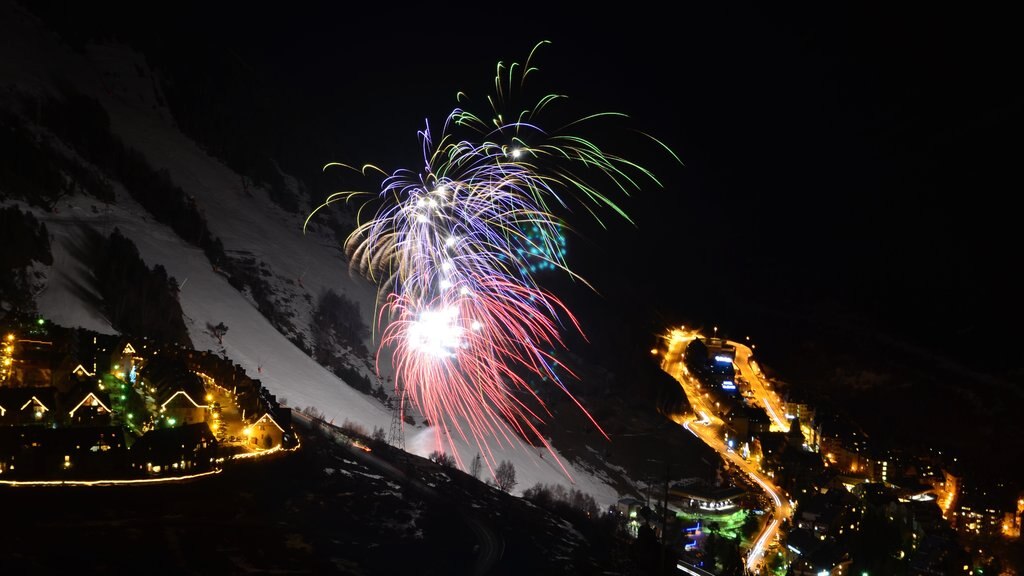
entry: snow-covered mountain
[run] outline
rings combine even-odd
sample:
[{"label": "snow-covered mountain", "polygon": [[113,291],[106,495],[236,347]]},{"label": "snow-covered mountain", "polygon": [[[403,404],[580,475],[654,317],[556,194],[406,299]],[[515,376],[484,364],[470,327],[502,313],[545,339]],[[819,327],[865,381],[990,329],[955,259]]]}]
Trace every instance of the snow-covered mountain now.
[{"label": "snow-covered mountain", "polygon": [[[108,234],[116,228],[135,243],[148,266],[163,265],[180,286],[179,298],[193,346],[225,354],[292,407],[314,407],[336,423],[348,421],[369,430],[390,426],[391,412],[379,399],[358,391],[319,364],[293,343],[295,335],[309,339],[314,302],[328,288],[357,303],[367,325],[373,322],[375,287],[351,274],[331,231],[315,224],[304,233],[302,214],[287,213],[272,202],[265,189],[251,185],[178,130],[144,58],[121,44],[89,45],[83,52],[72,50],[33,16],[15,4],[0,1],[0,93],[10,102],[25,95],[40,98],[59,95],[59,86],[67,84],[99,102],[111,119],[111,130],[126,146],[139,151],[153,168],[166,171],[172,181],[195,199],[213,235],[221,240],[228,256],[253,259],[272,291],[274,304],[295,325],[291,340],[258,310],[250,295],[233,287],[201,250],[158,221],[117,182],[112,182],[117,201],[108,203],[80,194],[62,197],[52,211],[20,204],[48,226],[55,263],[45,268],[36,303],[41,313],[56,323],[110,333],[115,331],[81,287],[88,286],[87,271],[78,257],[85,243],[83,226]],[[495,460],[510,460],[516,467],[520,491],[539,482],[568,485],[570,480],[552,459],[540,457],[536,448],[514,444],[496,449]],[[606,474],[566,462],[577,488],[594,496],[601,505],[612,504],[619,496]],[[420,419],[405,429],[408,450],[424,456],[437,449],[436,429],[424,426]],[[352,358],[353,366],[376,382],[372,358]],[[450,438],[467,462],[479,448],[459,438]],[[229,328],[221,342],[207,329],[208,324],[222,323]],[[387,389],[388,365],[379,366]],[[61,153],[76,156],[70,146]]]}]

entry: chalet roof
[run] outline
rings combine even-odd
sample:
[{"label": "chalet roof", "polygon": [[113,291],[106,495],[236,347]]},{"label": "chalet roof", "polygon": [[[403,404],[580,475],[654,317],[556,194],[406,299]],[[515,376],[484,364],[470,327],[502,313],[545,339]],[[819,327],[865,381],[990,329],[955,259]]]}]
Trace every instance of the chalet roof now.
[{"label": "chalet roof", "polygon": [[162,404],[168,401],[179,391],[185,392],[195,403],[200,405],[205,404],[205,387],[200,377],[189,370],[183,361],[172,358],[157,356],[148,362],[140,372],[148,385],[156,389],[153,394],[158,403]]},{"label": "chalet roof", "polygon": [[253,425],[257,425],[261,422],[269,422],[278,428],[281,432],[285,432],[285,429],[279,424],[271,413],[268,412],[263,414],[260,418],[255,421]]},{"label": "chalet roof", "polygon": [[160,405],[162,409],[173,402],[188,407],[204,408],[208,407],[201,392],[192,391],[191,393],[183,389],[180,389],[173,392],[162,401]]},{"label": "chalet roof", "polygon": [[[68,412],[70,416],[74,416],[77,411],[84,405],[96,405],[101,406],[106,412],[112,412],[112,405],[108,394],[103,391],[89,391],[83,395],[79,396],[80,400],[72,405],[71,402],[66,402],[66,405],[70,405]],[[69,397],[73,401],[74,397]]]},{"label": "chalet roof", "polygon": [[109,391],[100,389],[98,382],[94,379],[76,381],[68,391],[60,395],[61,404],[69,411],[89,394],[92,393],[108,407],[111,407]]},{"label": "chalet roof", "polygon": [[0,387],[0,405],[8,412],[20,410],[30,404],[35,400],[39,403],[48,411],[54,410],[56,406],[56,389],[50,385],[45,387]]},{"label": "chalet roof", "polygon": [[94,377],[95,373],[90,371],[83,363],[78,363],[71,371],[71,377],[83,378]]}]

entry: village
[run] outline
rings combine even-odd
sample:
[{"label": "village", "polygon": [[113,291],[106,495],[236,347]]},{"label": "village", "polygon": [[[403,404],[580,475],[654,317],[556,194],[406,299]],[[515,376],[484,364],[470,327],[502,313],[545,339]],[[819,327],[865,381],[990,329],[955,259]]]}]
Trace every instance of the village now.
[{"label": "village", "polygon": [[295,449],[299,442],[291,427],[291,411],[233,362],[211,352],[197,351],[176,345],[160,345],[146,339],[104,334],[56,326],[41,317],[0,326],[0,484],[21,485],[147,483],[188,479],[218,473],[233,459],[258,457]]}]

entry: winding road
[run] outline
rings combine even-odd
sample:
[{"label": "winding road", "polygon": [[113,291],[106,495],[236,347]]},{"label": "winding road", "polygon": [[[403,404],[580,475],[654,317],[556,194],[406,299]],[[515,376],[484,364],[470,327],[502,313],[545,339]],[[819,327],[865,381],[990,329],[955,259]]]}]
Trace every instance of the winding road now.
[{"label": "winding road", "polygon": [[[782,521],[792,515],[792,509],[787,498],[759,469],[757,465],[747,461],[723,442],[722,428],[724,423],[708,405],[709,397],[695,378],[691,377],[682,362],[682,355],[688,343],[697,337],[697,333],[674,329],[667,338],[667,350],[661,367],[681,384],[690,404],[694,414],[678,415],[675,420],[717,452],[730,464],[748,474],[754,482],[762,488],[773,504],[771,519],[765,525],[747,554],[746,567],[751,573],[756,573],[764,559],[764,552],[778,536]],[[730,341],[737,346],[737,365],[745,377],[750,373],[761,388],[756,394],[763,394],[765,399],[760,404],[771,415],[772,410],[778,410],[772,421],[777,423],[779,417],[785,418],[778,400],[768,394],[759,376],[755,373],[750,361],[751,349]]]}]

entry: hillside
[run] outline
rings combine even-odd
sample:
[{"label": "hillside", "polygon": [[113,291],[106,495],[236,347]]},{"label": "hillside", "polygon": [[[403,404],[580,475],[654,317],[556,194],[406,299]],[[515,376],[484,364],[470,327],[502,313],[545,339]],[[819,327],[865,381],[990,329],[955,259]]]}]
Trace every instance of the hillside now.
[{"label": "hillside", "polygon": [[[335,213],[336,221],[316,221],[306,234],[301,225],[311,206],[300,181],[278,170],[278,176],[300,204],[295,212],[283,210],[269,187],[235,172],[182,132],[167,106],[161,80],[141,54],[117,43],[88,44],[76,51],[32,15],[13,3],[0,2],[0,102],[14,117],[7,120],[32,136],[67,181],[43,206],[4,192],[5,201],[32,213],[49,229],[53,265],[37,265],[36,303],[41,314],[57,324],[111,333],[116,331],[100,308],[81,256],[91,232],[108,237],[115,229],[134,242],[147,266],[163,266],[176,284],[188,336],[195,348],[225,354],[293,408],[313,407],[335,424],[349,423],[368,431],[390,428],[391,412],[376,389],[390,390],[388,365],[381,362],[381,380],[374,374],[374,359],[361,350],[376,350],[371,335],[334,350],[344,370],[330,370],[313,360],[317,304],[328,289],[356,305],[365,326],[373,325],[375,287],[351,275],[339,249],[337,231],[347,214]],[[681,429],[666,426],[666,420],[635,397],[626,405],[614,398],[619,376],[597,387],[598,377],[576,383],[578,394],[609,427],[613,440],[607,441],[578,419],[577,409],[554,395],[550,434],[572,480],[552,458],[527,445],[513,442],[495,444],[494,461],[508,460],[517,466],[520,491],[537,483],[573,485],[606,506],[622,495],[640,493],[645,471],[629,472],[645,450],[659,456],[674,453],[690,465],[689,475],[708,476],[718,460]],[[48,109],[70,99],[82,104],[94,116],[104,142],[123,158],[111,160],[69,128],[48,119]],[[405,430],[407,450],[424,457],[438,448],[437,430],[417,415]],[[450,438],[466,462],[481,450],[470,439]],[[178,202],[191,224],[184,228],[180,218],[165,216],[165,204]],[[646,432],[635,437],[615,435],[638,425]],[[124,171],[125,161],[143,171],[148,180]],[[219,323],[227,328],[220,338],[209,328]]]},{"label": "hillside", "polygon": [[332,440],[331,433],[304,431],[304,450],[268,462],[237,467],[209,480],[144,488],[72,488],[45,490],[5,490],[0,495],[7,519],[18,526],[0,545],[7,572],[40,574],[70,571],[81,574],[125,573],[142,569],[153,574],[264,573],[315,574],[597,574],[640,574],[629,560],[631,542],[615,536],[610,524],[591,521],[579,513],[558,514],[480,483],[463,473],[414,456],[397,457],[393,452],[365,453]]}]

